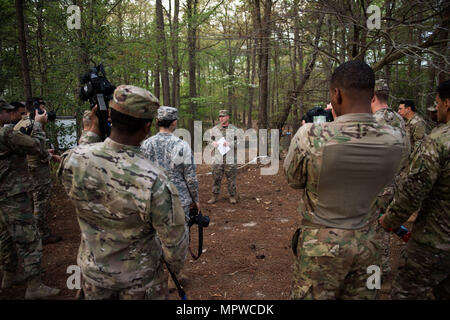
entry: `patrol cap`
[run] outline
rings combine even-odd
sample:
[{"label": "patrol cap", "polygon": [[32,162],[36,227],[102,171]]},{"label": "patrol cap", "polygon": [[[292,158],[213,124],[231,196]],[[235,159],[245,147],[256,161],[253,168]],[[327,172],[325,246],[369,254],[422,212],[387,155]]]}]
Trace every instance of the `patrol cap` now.
[{"label": "patrol cap", "polygon": [[388,92],[389,90],[389,88],[386,80],[384,79],[383,79],[376,80],[375,85],[374,91],[384,91]]},{"label": "patrol cap", "polygon": [[167,106],[162,106],[158,108],[157,113],[157,119],[160,120],[177,120],[178,118],[178,109],[173,107]]},{"label": "patrol cap", "polygon": [[14,110],[15,108],[15,107],[9,104],[2,98],[0,98],[0,109],[9,110]]},{"label": "patrol cap", "polygon": [[229,114],[228,110],[220,110],[219,113],[219,117],[222,116],[229,116]]},{"label": "patrol cap", "polygon": [[148,91],[142,88],[130,85],[120,85],[114,90],[113,99],[109,103],[111,108],[126,115],[137,118],[146,119],[153,119],[156,111],[159,106],[159,100]]}]

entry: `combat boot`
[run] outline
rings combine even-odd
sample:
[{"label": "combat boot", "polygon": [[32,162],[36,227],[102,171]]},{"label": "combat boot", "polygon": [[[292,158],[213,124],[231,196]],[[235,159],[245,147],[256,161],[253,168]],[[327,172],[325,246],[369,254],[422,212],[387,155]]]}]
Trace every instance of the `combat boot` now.
[{"label": "combat boot", "polygon": [[212,198],[210,200],[209,199],[207,203],[210,204],[215,204],[213,203],[217,202],[218,198],[218,194],[213,193]]},{"label": "combat boot", "polygon": [[237,197],[235,196],[230,196],[229,200],[231,204],[236,204],[237,202]]},{"label": "combat boot", "polygon": [[4,270],[3,275],[1,287],[2,289],[6,289],[17,285],[23,284],[25,281],[25,277],[23,273],[16,273],[5,271]]},{"label": "combat boot", "polygon": [[28,282],[28,286],[25,295],[25,299],[38,299],[45,298],[56,295],[61,291],[59,289],[53,288],[47,286],[42,283],[40,277],[36,277]]}]

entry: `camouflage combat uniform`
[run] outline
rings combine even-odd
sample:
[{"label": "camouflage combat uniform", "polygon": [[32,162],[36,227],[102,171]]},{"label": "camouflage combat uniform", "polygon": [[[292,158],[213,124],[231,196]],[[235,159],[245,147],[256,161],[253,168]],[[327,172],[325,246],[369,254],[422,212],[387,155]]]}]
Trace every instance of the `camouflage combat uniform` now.
[{"label": "camouflage combat uniform", "polygon": [[33,127],[30,137],[22,133],[14,131],[12,127],[3,126],[0,130],[0,224],[1,262],[4,271],[16,273],[18,264],[18,256],[22,260],[25,278],[29,280],[38,277],[41,273],[42,244],[40,235],[36,227],[36,222],[33,215],[31,201],[28,193],[32,191],[33,187],[27,168],[26,155],[40,155],[44,158],[49,156],[47,149],[43,149],[35,135],[39,135],[37,131],[38,126]]},{"label": "camouflage combat uniform", "polygon": [[293,238],[293,250],[298,253],[293,269],[293,285],[291,293],[291,299],[372,299],[376,297],[376,290],[366,289],[367,267],[380,264],[381,239],[374,227],[374,221],[377,217],[376,197],[385,186],[393,180],[401,165],[401,158],[406,151],[402,133],[398,128],[378,124],[372,114],[347,114],[336,118],[335,122],[303,125],[294,136],[285,161],[284,166],[289,185],[294,188],[304,189],[300,203],[299,210],[302,216],[301,226]]},{"label": "camouflage combat uniform", "polygon": [[[51,231],[48,222],[48,217],[50,210],[51,191],[52,187],[49,163],[51,157],[38,155],[28,155],[27,158],[28,164],[28,168],[33,184],[32,196],[34,212],[36,219],[39,232],[43,241],[51,235]],[[40,123],[31,122],[29,116],[24,116],[21,121],[20,121],[15,125],[14,130],[18,131],[22,128],[26,129],[32,124],[36,133],[34,137],[38,138],[41,144],[41,148],[45,149],[47,147],[46,142],[46,135]]]},{"label": "camouflage combat uniform", "polygon": [[[58,171],[65,189],[75,206],[82,236],[77,260],[83,275],[83,290],[87,299],[107,299],[117,295],[123,299],[152,299],[167,298],[167,280],[163,271],[162,258],[166,261],[175,273],[181,268],[186,256],[188,245],[188,236],[184,213],[175,187],[169,181],[165,173],[144,157],[138,146],[122,145],[108,138],[104,142],[79,146],[66,152],[62,157],[62,162]],[[120,112],[136,118],[151,118],[158,105],[158,100],[146,90],[132,86],[121,85],[115,91],[109,106]]]},{"label": "camouflage combat uniform", "polygon": [[425,121],[421,116],[416,113],[414,113],[413,117],[407,121],[406,122],[405,126],[408,134],[410,138],[411,149],[411,153],[415,149],[422,139],[426,136],[427,132],[427,126]]},{"label": "camouflage combat uniform", "polygon": [[[400,172],[407,166],[410,149],[410,142],[406,132],[404,119],[397,113],[389,108],[383,108],[378,110],[373,114],[376,120],[379,124],[392,126],[400,129],[407,147],[407,153],[403,153],[402,166]],[[377,230],[383,238],[382,243],[383,247],[382,262],[382,270],[385,277],[391,270],[390,263],[390,247],[391,233],[385,230],[375,221]],[[393,197],[394,193],[394,181],[384,188],[377,198],[377,202],[378,214],[381,215],[385,213],[387,208]],[[398,174],[395,178],[399,178]]]},{"label": "camouflage combat uniform", "polygon": [[413,226],[411,238],[402,253],[402,259],[398,274],[393,284],[392,299],[426,299],[429,290],[433,289],[435,297],[439,299],[450,299],[450,181],[450,121],[445,124],[442,124],[426,137],[411,156],[412,160],[407,177],[399,182],[393,201],[387,211],[384,221],[387,227],[395,229],[408,219],[411,214],[419,210],[417,218]]},{"label": "camouflage combat uniform", "polygon": [[89,144],[94,143],[101,142],[101,137],[95,133],[90,131],[82,131],[82,133],[78,142],[79,145],[85,144]]},{"label": "camouflage combat uniform", "polygon": [[[223,137],[229,143],[229,147],[234,151],[234,157],[227,161],[227,154],[221,155],[216,149],[215,152],[212,167],[213,182],[212,193],[217,195],[220,193],[222,177],[223,177],[224,173],[227,179],[229,196],[236,197],[236,185],[237,169],[236,134],[237,127],[231,124],[226,127],[222,127],[220,123],[219,124],[210,129],[209,136],[210,137],[209,141],[210,143],[219,141]],[[231,140],[227,139],[227,130],[229,137],[234,138]],[[221,112],[228,111],[226,110],[221,110]],[[221,115],[226,113],[222,113]]]},{"label": "camouflage combat uniform", "polygon": [[[189,144],[185,141],[177,137],[171,133],[164,133],[160,132],[154,136],[149,138],[142,143],[141,150],[148,159],[163,168],[170,181],[176,186],[187,221],[189,220],[189,210],[192,203],[199,201],[198,192],[198,182],[196,174],[196,167],[194,163],[193,155]],[[163,106],[158,109],[158,120],[177,120],[177,109]]]}]

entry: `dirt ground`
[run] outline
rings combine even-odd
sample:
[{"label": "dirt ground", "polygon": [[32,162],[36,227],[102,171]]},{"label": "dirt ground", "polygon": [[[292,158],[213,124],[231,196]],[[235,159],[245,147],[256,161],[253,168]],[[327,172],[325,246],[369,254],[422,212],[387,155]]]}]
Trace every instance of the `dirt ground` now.
[{"label": "dirt ground", "polygon": [[[239,195],[239,203],[233,205],[228,202],[225,177],[223,182],[219,201],[212,205],[206,204],[211,194],[212,176],[207,174],[210,170],[209,166],[202,165],[197,168],[200,188],[200,198],[203,214],[210,216],[211,222],[209,227],[204,229],[204,249],[201,259],[194,261],[189,254],[185,268],[189,281],[185,289],[189,300],[226,300],[230,299],[243,300],[267,299],[280,300],[289,298],[291,275],[291,267],[294,257],[291,250],[291,236],[299,225],[300,219],[296,210],[300,192],[288,187],[280,162],[280,170],[276,176],[260,176],[260,168],[255,165],[250,165],[238,170],[237,187]],[[66,300],[75,299],[76,291],[67,289],[66,282],[69,276],[66,272],[68,266],[75,265],[80,237],[79,229],[74,208],[61,186],[55,182],[50,220],[50,225],[54,233],[62,236],[64,241],[44,246],[42,265],[45,271],[42,278],[46,284],[62,289],[60,294],[52,299],[61,299]],[[4,290],[0,294],[0,300],[13,299],[23,299],[25,292],[25,285]],[[392,246],[392,273],[396,273],[398,256],[403,243],[394,236]],[[195,226],[191,233],[191,247],[194,253],[197,248],[197,234]],[[382,290],[389,288],[391,279],[387,278],[384,282],[381,292],[381,299],[389,299],[389,295]],[[169,298],[179,299],[175,291]]]}]

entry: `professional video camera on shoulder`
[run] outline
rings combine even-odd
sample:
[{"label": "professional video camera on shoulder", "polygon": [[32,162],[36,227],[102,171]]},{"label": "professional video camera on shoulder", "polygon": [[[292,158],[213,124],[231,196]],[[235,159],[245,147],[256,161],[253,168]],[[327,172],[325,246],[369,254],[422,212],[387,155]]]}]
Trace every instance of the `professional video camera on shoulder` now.
[{"label": "professional video camera on shoulder", "polygon": [[[32,98],[32,103],[33,107],[38,114],[42,114],[46,111],[42,110],[41,105],[45,106],[46,103],[45,102],[42,98],[38,97],[34,97],[36,98]],[[54,122],[56,119],[56,112],[52,111],[47,111],[47,118],[49,122]]]},{"label": "professional video camera on shoulder", "polygon": [[98,105],[98,109],[96,113],[99,120],[100,131],[102,140],[104,140],[110,133],[110,126],[108,120],[108,112],[109,102],[112,98],[112,96],[116,87],[107,80],[104,68],[102,64],[97,65],[99,66],[94,66],[86,73],[80,76],[80,84],[81,86],[79,94],[81,100],[90,102],[91,109]]}]

